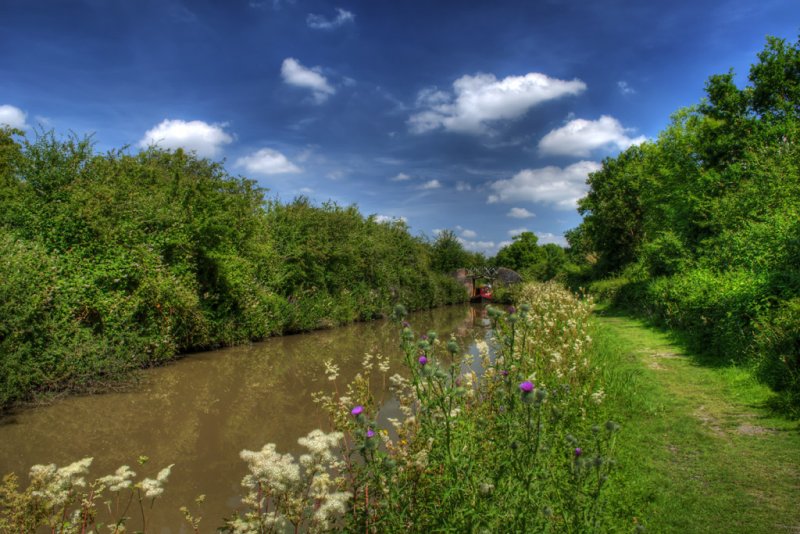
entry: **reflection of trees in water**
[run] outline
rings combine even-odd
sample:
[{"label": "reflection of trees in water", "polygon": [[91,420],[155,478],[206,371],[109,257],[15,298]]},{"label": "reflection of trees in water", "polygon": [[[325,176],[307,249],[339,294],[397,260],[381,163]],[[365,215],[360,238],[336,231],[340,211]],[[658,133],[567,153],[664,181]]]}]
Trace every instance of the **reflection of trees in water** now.
[{"label": "reflection of trees in water", "polygon": [[[181,520],[176,510],[203,492],[208,496],[203,512],[210,525],[229,512],[240,492],[238,484],[246,469],[237,455],[242,448],[257,449],[271,441],[282,451],[299,452],[296,439],[316,427],[327,425],[327,420],[311,399],[312,392],[334,389],[323,373],[325,360],[332,359],[341,369],[337,382],[341,390],[361,370],[364,353],[389,355],[392,367],[390,373],[402,372],[402,356],[399,346],[398,325],[389,321],[377,321],[304,334],[269,339],[262,343],[199,354],[164,367],[147,371],[138,391],[66,399],[51,406],[20,413],[18,423],[0,426],[0,475],[13,471],[25,476],[32,464],[53,462],[62,465],[87,456],[95,456],[91,474],[101,476],[126,463],[141,475],[150,475],[171,462],[176,464],[163,498],[153,510],[156,524],[177,525]],[[462,348],[467,349],[480,325],[480,306],[455,306],[412,314],[408,320],[418,335],[434,329],[445,342],[453,332]],[[152,461],[143,468],[134,465],[138,455],[149,455]],[[373,385],[375,394],[383,396],[379,379]]]}]

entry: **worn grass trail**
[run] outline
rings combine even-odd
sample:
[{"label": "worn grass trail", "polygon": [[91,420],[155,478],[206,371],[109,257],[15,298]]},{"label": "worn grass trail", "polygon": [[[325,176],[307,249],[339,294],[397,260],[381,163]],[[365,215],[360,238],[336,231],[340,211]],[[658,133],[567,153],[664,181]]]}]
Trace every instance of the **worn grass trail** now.
[{"label": "worn grass trail", "polygon": [[598,313],[597,342],[606,380],[608,407],[622,422],[617,458],[620,466],[608,505],[635,524],[643,524],[648,532],[725,533],[800,533],[800,425],[771,415],[762,407],[770,394],[769,390],[756,382],[748,371],[729,364],[719,365],[687,352],[667,334],[628,317]]}]

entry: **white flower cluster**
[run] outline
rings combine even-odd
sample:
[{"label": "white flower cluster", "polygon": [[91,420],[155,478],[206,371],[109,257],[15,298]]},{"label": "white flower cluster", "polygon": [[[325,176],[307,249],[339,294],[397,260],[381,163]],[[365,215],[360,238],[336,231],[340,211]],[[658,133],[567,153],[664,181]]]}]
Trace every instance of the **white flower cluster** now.
[{"label": "white flower cluster", "polygon": [[[242,484],[250,490],[244,501],[252,509],[249,513],[229,521],[228,525],[235,533],[242,534],[285,529],[290,522],[296,526],[309,516],[308,532],[322,532],[328,530],[337,516],[343,514],[352,495],[347,492],[335,491],[342,481],[331,478],[331,471],[343,468],[334,452],[345,436],[340,432],[326,433],[318,429],[299,439],[298,443],[309,451],[296,461],[291,454],[277,453],[275,444],[267,444],[259,451],[241,450],[240,457],[248,463],[249,474],[243,478]],[[274,507],[268,512],[270,504]]]},{"label": "white flower cluster", "polygon": [[305,437],[298,439],[298,443],[309,450],[310,454],[305,454],[300,457],[300,463],[306,470],[323,470],[327,467],[333,465],[336,461],[333,451],[345,436],[340,432],[334,432],[327,434],[321,430],[317,429],[312,431]]},{"label": "white flower cluster", "polygon": [[247,463],[250,474],[243,479],[242,486],[251,487],[260,482],[275,492],[283,493],[300,481],[300,466],[295,463],[294,458],[291,454],[282,455],[276,451],[276,444],[267,444],[259,451],[252,451],[244,450],[240,452],[240,457]]},{"label": "white flower cluster", "polygon": [[145,478],[138,485],[145,493],[145,497],[150,498],[155,498],[161,495],[164,490],[163,485],[167,480],[171,472],[171,468],[175,465],[173,463],[160,471],[155,479]]},{"label": "white flower cluster", "polygon": [[118,492],[124,489],[130,488],[132,485],[132,479],[136,476],[135,472],[131,470],[129,466],[123,465],[116,470],[115,474],[99,478],[98,482],[108,487],[111,492]]},{"label": "white flower cluster", "polygon": [[88,473],[88,469],[94,458],[88,457],[61,468],[57,468],[56,464],[42,465],[34,465],[30,471],[31,484],[34,496],[44,499],[50,506],[56,508],[65,504],[69,498],[72,488],[85,487],[86,483],[84,476]]},{"label": "white flower cluster", "polygon": [[340,370],[338,365],[334,364],[332,359],[324,360],[325,369],[325,373],[329,381],[334,381],[338,378]]}]

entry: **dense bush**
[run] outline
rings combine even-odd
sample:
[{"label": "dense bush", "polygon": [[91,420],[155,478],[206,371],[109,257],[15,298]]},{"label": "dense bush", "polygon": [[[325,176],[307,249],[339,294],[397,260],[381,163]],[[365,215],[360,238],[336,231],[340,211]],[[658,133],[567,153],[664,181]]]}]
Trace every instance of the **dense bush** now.
[{"label": "dense bush", "polygon": [[613,281],[592,283],[592,287],[619,304],[629,305],[689,334],[706,351],[725,361],[748,361],[758,368],[762,377],[800,410],[800,383],[796,378],[800,372],[800,321],[795,304],[800,295],[800,144],[796,143],[800,129],[800,97],[795,89],[800,85],[800,41],[793,46],[780,39],[771,38],[750,71],[750,85],[740,90],[733,82],[733,72],[710,77],[706,87],[707,97],[699,105],[676,112],[671,125],[653,142],[629,149],[618,157],[605,160],[602,169],[589,177],[590,192],[578,205],[585,221],[567,236],[572,246],[582,251],[595,278],[613,277]]},{"label": "dense bush", "polygon": [[40,390],[87,387],[102,380],[118,378],[133,368],[158,364],[184,351],[238,343],[284,332],[307,330],[381,316],[399,302],[414,310],[465,300],[464,288],[431,267],[432,248],[424,239],[411,236],[403,222],[383,223],[362,216],[355,207],[314,206],[304,198],[287,205],[264,200],[264,193],[253,181],[229,175],[221,165],[184,152],[150,149],[134,155],[116,151],[95,155],[89,140],[42,134],[31,142],[12,130],[0,131],[0,368],[0,408]]}]

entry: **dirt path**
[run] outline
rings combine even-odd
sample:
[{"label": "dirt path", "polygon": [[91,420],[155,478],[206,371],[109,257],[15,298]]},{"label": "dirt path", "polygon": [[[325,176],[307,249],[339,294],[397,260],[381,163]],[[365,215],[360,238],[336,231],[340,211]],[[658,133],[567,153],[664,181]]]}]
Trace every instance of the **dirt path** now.
[{"label": "dirt path", "polygon": [[620,448],[621,491],[611,499],[634,503],[629,511],[651,532],[770,532],[800,533],[800,434],[797,423],[770,416],[762,407],[770,393],[745,370],[728,365],[704,366],[699,358],[685,352],[663,333],[626,317],[600,315],[600,341],[609,352],[609,388],[620,411],[626,415]]}]

